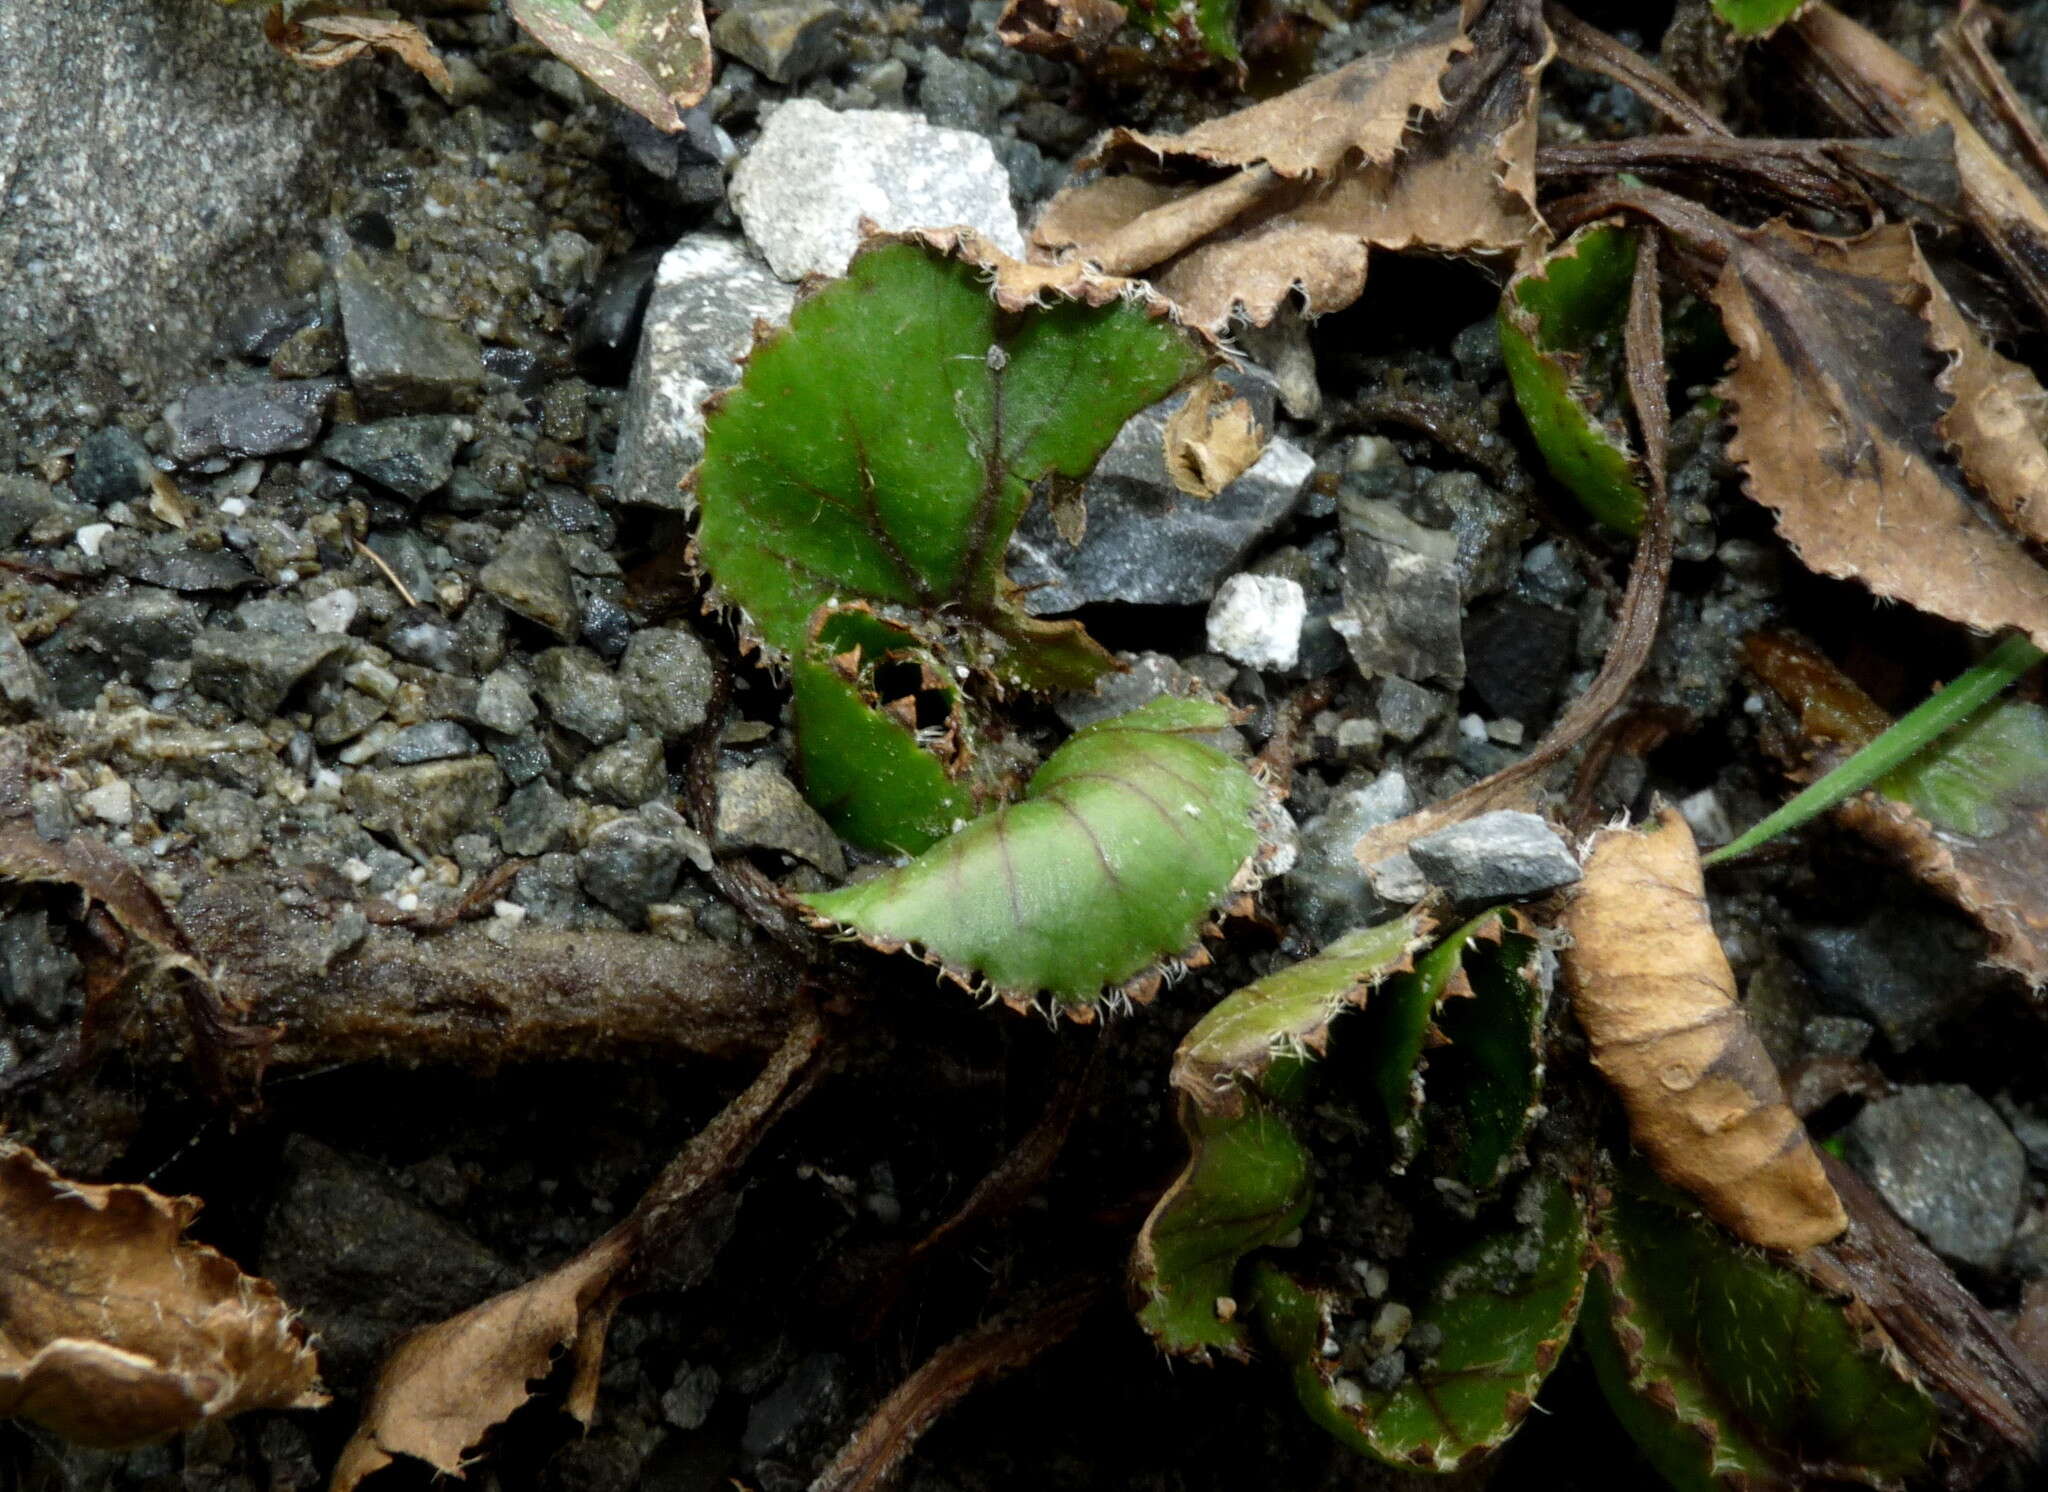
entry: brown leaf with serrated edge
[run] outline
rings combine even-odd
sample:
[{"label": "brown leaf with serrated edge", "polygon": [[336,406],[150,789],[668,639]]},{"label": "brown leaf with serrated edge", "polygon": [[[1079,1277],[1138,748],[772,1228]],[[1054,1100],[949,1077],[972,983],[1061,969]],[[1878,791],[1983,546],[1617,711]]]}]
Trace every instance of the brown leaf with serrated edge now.
[{"label": "brown leaf with serrated edge", "polygon": [[1735,979],[1711,926],[1696,846],[1682,816],[1665,807],[1649,829],[1609,829],[1595,835],[1585,861],[1585,875],[1561,922],[1572,941],[1560,965],[1597,1067],[1622,1097],[1633,1141],[1664,1179],[1694,1195],[1711,1215],[1749,1243],[1793,1253],[1839,1236],[1848,1221],[1797,1116],[1786,1103],[1776,1071],[1736,998]]},{"label": "brown leaf with serrated edge", "polygon": [[372,50],[391,53],[445,94],[454,88],[447,68],[424,33],[414,22],[344,11],[302,10],[287,18],[282,3],[274,4],[263,20],[266,37],[278,51],[300,65],[317,70],[334,69]]},{"label": "brown leaf with serrated edge", "polygon": [[[2001,149],[1977,126],[1984,109],[1966,109],[1933,78],[1872,33],[1827,4],[1816,3],[1772,39],[1771,48],[1822,107],[1851,132],[1862,134],[1915,134],[1946,126],[1953,130],[1964,212],[2041,314],[2048,320],[2048,205],[2021,169],[2026,157],[2005,140]],[[1950,80],[1968,86],[1971,70],[1952,65]]]},{"label": "brown leaf with serrated edge", "polygon": [[1552,50],[1538,0],[1493,0],[1473,7],[1462,26],[1444,22],[1402,46],[1370,53],[1289,93],[1173,137],[1114,131],[1086,162],[1122,170],[1060,194],[1032,230],[1037,253],[1086,260],[1113,274],[1147,273],[1198,324],[1215,329],[1237,315],[1264,326],[1293,293],[1311,315],[1341,309],[1362,293],[1371,248],[1483,253],[1517,252],[1546,234],[1534,206],[1535,86]]},{"label": "brown leaf with serrated edge", "polygon": [[1020,50],[1063,60],[1087,60],[1109,42],[1123,26],[1127,15],[1125,7],[1114,0],[1007,0],[997,24],[997,34],[1004,43]]},{"label": "brown leaf with serrated edge", "polygon": [[1213,378],[1200,383],[1167,420],[1163,437],[1166,470],[1178,490],[1200,500],[1213,497],[1254,464],[1266,445],[1267,432],[1260,427],[1248,399],[1233,397],[1228,386]]},{"label": "brown leaf with serrated edge", "polygon": [[651,1249],[667,1244],[728,1182],[763,1134],[814,1082],[824,1033],[815,1011],[805,1008],[762,1073],[683,1149],[620,1224],[550,1273],[404,1338],[385,1362],[356,1430],[340,1455],[329,1492],[346,1492],[402,1455],[417,1458],[452,1476],[463,1474],[465,1452],[530,1398],[530,1385],[550,1374],[558,1354],[566,1355],[570,1376],[565,1407],[586,1426],[593,1421],[605,1340],[612,1314],[633,1288],[632,1270]]},{"label": "brown leaf with serrated edge", "polygon": [[[1776,513],[1779,529],[1811,570],[1860,581],[1875,593],[1986,631],[2015,626],[2048,646],[2048,574],[1956,475],[1942,436],[1957,440],[1964,470],[2002,483],[2043,458],[2024,412],[2011,410],[2012,367],[1980,347],[1964,358],[1957,343],[1974,340],[1922,260],[1909,228],[1893,224],[1851,241],[1822,238],[1774,224],[1720,234],[1727,256],[1713,293],[1737,357],[1721,387],[1734,426],[1727,452],[1745,471],[1747,492]],[[1939,385],[1944,380],[1998,398],[1983,411],[1949,419],[1953,406]],[[2013,492],[2007,506],[2024,516],[2035,494]],[[1950,372],[1942,366],[1943,353],[1963,359]]]},{"label": "brown leaf with serrated edge", "polygon": [[200,1209],[197,1198],[168,1198],[140,1185],[88,1185],[64,1178],[23,1146],[0,1140],[0,1416],[29,1419],[80,1445],[120,1449],[160,1441],[209,1421],[254,1409],[315,1408],[326,1403],[308,1336],[269,1282],[246,1275],[214,1249],[180,1237]]},{"label": "brown leaf with serrated edge", "polygon": [[[1855,795],[1837,807],[1835,818],[1889,853],[1929,887],[1958,905],[1983,928],[1989,941],[1988,961],[2022,976],[2036,990],[2048,984],[2048,783],[2037,775],[1999,792],[1984,833],[1969,832],[1961,825],[1937,826],[1905,800],[1874,789]],[[1790,707],[1807,754],[1784,764],[1796,781],[1812,781],[1890,727],[1892,718],[1812,644],[1786,634],[1761,634],[1746,640],[1745,657],[1752,671]],[[1767,748],[1784,749],[1770,732],[1764,733]],[[2025,759],[2012,752],[2011,766]]]}]

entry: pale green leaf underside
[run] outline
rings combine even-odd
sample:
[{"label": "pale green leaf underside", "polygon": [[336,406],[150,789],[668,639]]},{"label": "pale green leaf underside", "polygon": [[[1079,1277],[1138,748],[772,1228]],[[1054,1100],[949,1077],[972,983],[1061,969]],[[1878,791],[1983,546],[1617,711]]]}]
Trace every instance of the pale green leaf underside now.
[{"label": "pale green leaf underside", "polygon": [[1043,993],[1063,1005],[1086,1005],[1199,944],[1200,929],[1260,848],[1253,818],[1264,792],[1245,766],[1197,737],[1227,725],[1228,711],[1213,702],[1163,698],[1077,733],[1042,765],[1021,801],[987,814],[901,868],[844,889],[803,898],[811,911],[884,946],[913,945],[954,975],[1008,998],[1028,1001]]},{"label": "pale green leaf underside", "polygon": [[1256,1265],[1254,1292],[1263,1329],[1292,1371],[1296,1392],[1308,1414],[1345,1444],[1394,1466],[1449,1472],[1488,1453],[1507,1439],[1523,1420],[1576,1323],[1584,1291],[1588,1239],[1582,1203],[1570,1188],[1551,1176],[1533,1177],[1516,1211],[1531,1222],[1514,1224],[1439,1262],[1409,1299],[1416,1327],[1433,1326],[1442,1333],[1442,1345],[1428,1365],[1416,1365],[1392,1391],[1378,1391],[1343,1377],[1336,1363],[1321,1354],[1324,1302],[1270,1265]]},{"label": "pale green leaf underside", "polygon": [[1430,926],[1428,917],[1415,912],[1374,927],[1347,933],[1319,954],[1289,966],[1235,991],[1210,1010],[1186,1035],[1175,1056],[1173,1083],[1205,1108],[1232,1107],[1240,1079],[1256,1083],[1277,1056],[1322,1047],[1329,1022],[1346,1006],[1364,1003],[1368,991],[1407,961]]},{"label": "pale green leaf underside", "polygon": [[1603,1390],[1646,1455],[1677,1487],[1704,1489],[1789,1483],[1804,1465],[1828,1465],[1835,1480],[1889,1486],[1925,1466],[1940,1422],[1933,1401],[1862,1338],[1841,1307],[1792,1270],[1741,1245],[1647,1175],[1620,1182],[1599,1229],[1603,1258],[1587,1340]]},{"label": "pale green leaf underside", "polygon": [[510,13],[540,42],[607,93],[665,131],[681,128],[680,110],[698,103],[708,91],[712,76],[712,50],[700,0],[511,0]]},{"label": "pale green leaf underside", "polygon": [[1735,36],[1745,38],[1763,37],[1795,17],[1811,0],[1712,0],[1713,9]]}]

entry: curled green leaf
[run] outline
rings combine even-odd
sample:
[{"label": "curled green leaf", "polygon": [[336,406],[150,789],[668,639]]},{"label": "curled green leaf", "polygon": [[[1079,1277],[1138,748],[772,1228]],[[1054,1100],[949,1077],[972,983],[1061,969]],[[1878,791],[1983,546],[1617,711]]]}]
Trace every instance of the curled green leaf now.
[{"label": "curled green leaf", "polygon": [[1712,0],[1712,8],[1735,36],[1747,39],[1767,36],[1780,26],[1793,19],[1809,4],[1811,0]]},{"label": "curled green leaf", "polygon": [[683,127],[679,111],[697,104],[711,87],[713,52],[700,0],[615,0],[593,5],[584,0],[508,0],[512,16],[543,45],[608,94],[661,129],[672,132]]},{"label": "curled green leaf", "polygon": [[1812,1476],[1889,1487],[1924,1467],[1939,1429],[1937,1407],[1921,1387],[1906,1377],[1874,1327],[1855,1322],[1844,1307],[1798,1273],[1737,1242],[1648,1175],[1632,1175],[1616,1186],[1598,1224],[1598,1259],[1587,1316],[1586,1344],[1605,1396],[1646,1457],[1674,1486],[1687,1492],[1803,1484]]},{"label": "curled green leaf", "polygon": [[1469,1464],[1506,1442],[1526,1415],[1576,1324],[1586,1282],[1588,1242],[1583,1206],[1573,1190],[1552,1176],[1533,1176],[1517,1199],[1512,1224],[1438,1263],[1408,1300],[1414,1316],[1406,1340],[1435,1344],[1408,1352],[1400,1381],[1390,1388],[1372,1388],[1347,1359],[1346,1331],[1333,1317],[1335,1300],[1302,1285],[1268,1262],[1253,1266],[1252,1293],[1262,1330],[1292,1374],[1296,1394],[1311,1418],[1348,1446],[1396,1467],[1448,1472]]},{"label": "curled green leaf", "polygon": [[1364,1004],[1369,990],[1405,969],[1431,927],[1430,919],[1417,912],[1344,935],[1317,956],[1293,964],[1234,992],[1216,1005],[1188,1033],[1175,1053],[1172,1083],[1203,1109],[1227,1113],[1239,1109],[1246,1084],[1257,1084],[1279,1057],[1322,1051],[1332,1019],[1345,1008]]},{"label": "curled green leaf", "polygon": [[1146,999],[1162,978],[1162,961],[1200,959],[1202,926],[1226,899],[1256,882],[1265,790],[1244,765],[1200,738],[1229,724],[1229,711],[1212,701],[1163,698],[1079,732],[1049,757],[1031,780],[1023,800],[988,813],[902,867],[868,881],[802,899],[817,919],[851,929],[878,948],[914,948],[959,982],[1023,1006],[1044,995],[1072,1014],[1089,1013],[1105,996]]},{"label": "curled green leaf", "polygon": [[1238,0],[1132,0],[1130,18],[1143,30],[1170,46],[1178,65],[1208,63],[1239,64],[1241,55],[1237,34]]},{"label": "curled green leaf", "polygon": [[1630,231],[1613,223],[1595,223],[1580,229],[1549,255],[1509,281],[1497,315],[1503,355],[1519,406],[1551,474],[1602,524],[1631,535],[1641,531],[1648,503],[1621,413],[1620,358],[1637,245]]},{"label": "curled green leaf", "polygon": [[1497,933],[1503,913],[1491,909],[1450,932],[1407,971],[1390,980],[1366,1014],[1363,1042],[1374,1099],[1389,1128],[1394,1150],[1393,1170],[1403,1173],[1419,1152],[1424,1134],[1424,1054],[1433,1026],[1433,1017],[1448,994],[1469,995],[1472,991],[1461,966],[1466,948],[1476,936]]},{"label": "curled green leaf", "polygon": [[1497,938],[1476,939],[1468,945],[1462,962],[1472,997],[1448,1002],[1439,1011],[1438,1026],[1447,1044],[1431,1055],[1427,1081],[1430,1099],[1427,1111],[1438,1138],[1432,1147],[1445,1155],[1444,1174],[1478,1191],[1497,1185],[1515,1165],[1538,1111],[1543,1069],[1543,1024],[1548,1002],[1549,977],[1545,958],[1534,936],[1504,928]]},{"label": "curled green leaf", "polygon": [[1279,1241],[1299,1226],[1310,1202],[1311,1159],[1286,1116],[1267,1100],[1253,1096],[1241,1102],[1236,1113],[1215,1113],[1184,1099],[1180,1113],[1191,1147],[1190,1163],[1146,1219],[1134,1249],[1131,1275],[1140,1299],[1139,1321],[1168,1352],[1206,1359],[1213,1350],[1238,1359],[1249,1356],[1249,1334],[1233,1293],[1239,1263],[1253,1250]]}]

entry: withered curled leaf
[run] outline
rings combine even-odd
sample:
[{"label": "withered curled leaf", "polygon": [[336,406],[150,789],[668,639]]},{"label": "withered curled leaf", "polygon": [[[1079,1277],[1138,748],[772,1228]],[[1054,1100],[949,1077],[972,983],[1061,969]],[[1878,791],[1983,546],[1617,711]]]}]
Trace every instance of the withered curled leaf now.
[{"label": "withered curled leaf", "polygon": [[602,1358],[612,1315],[633,1289],[632,1267],[677,1232],[722,1190],[768,1128],[806,1091],[817,1072],[823,1033],[815,1012],[805,1006],[762,1073],[671,1161],[624,1220],[557,1269],[404,1338],[386,1361],[330,1481],[330,1492],[347,1492],[403,1455],[423,1460],[443,1474],[461,1476],[471,1447],[528,1400],[536,1382],[548,1376],[562,1353],[570,1371],[565,1408],[586,1426],[594,1419]]},{"label": "withered curled leaf", "polygon": [[1839,1236],[1847,1219],[1797,1116],[1786,1103],[1776,1072],[1736,998],[1734,977],[1710,924],[1696,847],[1683,818],[1667,807],[1648,830],[1612,829],[1596,834],[1586,860],[1585,876],[1562,921],[1573,942],[1562,958],[1562,970],[1597,1066],[1622,1096],[1634,1142],[1664,1179],[1695,1195],[1710,1214],[1747,1242],[1792,1253]]},{"label": "withered curled leaf", "polygon": [[[1985,631],[2015,626],[2048,645],[2048,576],[2021,540],[1958,476],[1947,445],[1954,441],[1962,471],[2006,497],[1998,505],[2016,520],[2038,524],[2037,495],[2012,485],[2048,465],[2023,394],[2027,375],[1980,346],[1934,280],[1905,226],[1891,225],[1854,240],[1826,239],[1774,224],[1724,235],[1727,257],[1713,294],[1737,350],[1733,370],[1721,386],[1735,424],[1728,454],[1745,468],[1749,493],[1776,513],[1780,530],[1814,571],[1859,580],[1876,593]],[[1944,396],[1942,380],[1958,401],[1967,393],[1980,402],[1968,412]]]},{"label": "withered curled leaf", "polygon": [[92,1185],[66,1180],[22,1145],[0,1141],[0,1416],[26,1418],[82,1445],[114,1449],[147,1444],[250,1409],[315,1408],[327,1402],[307,1334],[269,1282],[243,1274],[234,1263],[207,1246],[180,1237],[200,1209],[197,1198],[169,1198],[137,1185]]},{"label": "withered curled leaf", "polygon": [[1399,46],[1378,50],[1286,94],[1172,137],[1114,131],[1085,164],[1109,167],[1112,173],[1062,193],[1039,220],[1032,237],[1043,255],[1068,254],[1120,275],[1144,272],[1199,325],[1219,328],[1236,314],[1263,327],[1294,292],[1310,315],[1341,309],[1362,293],[1371,248],[1420,249],[1449,253],[1517,252],[1545,235],[1534,205],[1535,87],[1552,50],[1536,0],[1489,0],[1462,27],[1446,22]]},{"label": "withered curled leaf", "polygon": [[1248,400],[1233,397],[1228,386],[1211,377],[1196,386],[1187,400],[1167,419],[1164,435],[1165,461],[1168,474],[1180,492],[1199,499],[1213,498],[1253,464],[1265,448],[1268,433],[1260,427]]},{"label": "withered curled leaf", "polygon": [[997,24],[997,34],[1004,43],[1020,50],[1061,59],[1086,61],[1108,43],[1124,25],[1128,11],[1114,0],[1007,0]]},{"label": "withered curled leaf", "polygon": [[284,4],[273,5],[264,18],[265,33],[274,48],[299,65],[317,70],[334,69],[370,51],[383,51],[398,58],[445,94],[454,89],[447,67],[417,23],[396,18],[357,13],[338,6],[301,9],[287,17]]}]

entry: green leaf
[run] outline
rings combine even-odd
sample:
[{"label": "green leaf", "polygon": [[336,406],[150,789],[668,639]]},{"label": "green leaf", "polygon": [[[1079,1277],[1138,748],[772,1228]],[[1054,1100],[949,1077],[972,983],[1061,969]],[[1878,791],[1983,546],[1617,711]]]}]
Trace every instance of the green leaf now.
[{"label": "green leaf", "polygon": [[699,102],[709,89],[712,76],[712,51],[700,0],[609,0],[598,6],[583,0],[507,0],[513,17],[549,50],[618,101],[667,132],[682,128],[681,111]]},{"label": "green leaf", "polygon": [[1504,1178],[1518,1157],[1537,1112],[1542,1076],[1543,1022],[1547,1006],[1547,984],[1536,939],[1523,933],[1505,930],[1496,938],[1475,939],[1467,945],[1463,962],[1472,997],[1448,1001],[1440,1008],[1437,1025],[1449,1044],[1430,1055],[1427,1083],[1430,1101],[1426,1111],[1440,1137],[1437,1148],[1450,1155],[1444,1173],[1476,1190],[1486,1190]]},{"label": "green leaf", "polygon": [[1426,915],[1411,913],[1371,928],[1345,934],[1322,952],[1241,988],[1218,1003],[1189,1031],[1176,1052],[1171,1081],[1201,1107],[1226,1113],[1237,1109],[1245,1084],[1262,1080],[1277,1057],[1322,1051],[1330,1022],[1344,1008],[1363,1005],[1373,987],[1405,967],[1432,925]]},{"label": "green leaf", "polygon": [[912,634],[857,607],[821,611],[814,646],[791,662],[792,708],[800,776],[806,796],[841,836],[866,847],[915,854],[927,848],[974,816],[983,784],[976,768],[977,742],[960,693],[941,660]]},{"label": "green leaf", "polygon": [[852,929],[880,948],[914,947],[957,980],[1022,1005],[1042,994],[1075,1012],[1091,1009],[1105,992],[1142,998],[1157,986],[1160,960],[1199,953],[1201,928],[1217,906],[1252,877],[1262,838],[1253,824],[1266,793],[1244,765],[1199,738],[1229,724],[1229,711],[1215,702],[1168,697],[1078,732],[1037,770],[1022,801],[990,812],[899,869],[843,889],[802,898],[815,915]]},{"label": "green leaf", "polygon": [[1241,56],[1237,35],[1238,0],[1134,0],[1130,16],[1144,31],[1173,45],[1178,65],[1195,66],[1205,63],[1239,63]]},{"label": "green leaf", "polygon": [[1744,38],[1760,38],[1768,35],[1778,27],[1794,18],[1808,4],[1810,0],[1712,0],[1712,8],[1736,36]]},{"label": "green leaf", "polygon": [[[1736,839],[1702,858],[1707,867],[1746,854],[1772,839],[1812,820],[1861,790],[1897,773],[1921,752],[1966,721],[2047,656],[2024,635],[2016,633],[2006,638],[1984,659],[1900,719],[1857,752]],[[1917,779],[1900,777],[1900,790],[1891,796],[1907,797]]]},{"label": "green leaf", "polygon": [[1283,1113],[1254,1095],[1233,1114],[1210,1112],[1188,1099],[1179,1108],[1192,1151],[1189,1164],[1144,1222],[1134,1250],[1131,1274],[1141,1301],[1137,1318],[1164,1349],[1205,1360],[1212,1350],[1240,1359],[1249,1356],[1249,1334],[1233,1297],[1233,1280],[1244,1255],[1282,1239],[1301,1224],[1311,1197],[1310,1156]]},{"label": "green leaf", "polygon": [[1878,792],[1907,804],[1937,829],[1962,838],[1985,840],[2006,834],[2024,813],[2048,803],[2048,710],[2030,700],[2010,699],[1997,702],[1876,782]]},{"label": "green leaf", "polygon": [[1503,355],[1519,406],[1551,474],[1601,523],[1632,536],[1641,530],[1648,504],[1620,410],[1619,360],[1636,254],[1634,234],[1613,223],[1596,223],[1580,229],[1537,265],[1514,276],[1502,298],[1498,318]]},{"label": "green leaf", "polygon": [[1925,1466],[1940,1425],[1936,1406],[1849,1317],[1841,1303],[1760,1252],[1743,1247],[1651,1177],[1633,1174],[1617,1185],[1598,1226],[1599,1252],[1585,1341],[1604,1393],[1646,1456],[1674,1486],[1686,1490],[1803,1484],[1822,1471],[1828,1479],[1889,1487]]},{"label": "green leaf", "polygon": [[1047,688],[1090,684],[1110,663],[1075,627],[1035,622],[1010,603],[1001,563],[1012,532],[1039,481],[1083,478],[1128,418],[1203,370],[1207,355],[1153,305],[1122,298],[1097,307],[1068,301],[1013,314],[998,311],[980,267],[912,241],[883,240],[857,256],[846,275],[799,304],[786,328],[756,345],[741,381],[709,415],[696,488],[702,511],[698,549],[725,596],[743,607],[762,640],[783,655],[803,651],[814,611],[829,602],[865,601],[930,641],[951,640],[966,660],[1008,683]]},{"label": "green leaf", "polygon": [[1409,971],[1394,978],[1367,1010],[1362,1042],[1374,1095],[1392,1135],[1395,1173],[1402,1173],[1419,1153],[1424,1133],[1423,1055],[1435,1013],[1449,990],[1470,993],[1460,968],[1467,944],[1483,931],[1497,927],[1502,913],[1491,909],[1448,934]]},{"label": "green leaf", "polygon": [[1394,1466],[1444,1472],[1469,1464],[1504,1443],[1526,1415],[1576,1323],[1587,1275],[1587,1231],[1582,1203],[1569,1187],[1553,1176],[1532,1177],[1517,1200],[1514,1225],[1440,1261],[1407,1301],[1415,1316],[1407,1337],[1441,1334],[1434,1354],[1411,1361],[1401,1382],[1389,1390],[1372,1389],[1347,1370],[1342,1352],[1327,1356],[1325,1347],[1342,1343],[1329,1298],[1303,1287],[1268,1262],[1253,1265],[1252,1294],[1264,1334],[1290,1368],[1297,1396],[1310,1416],[1344,1444]]}]

